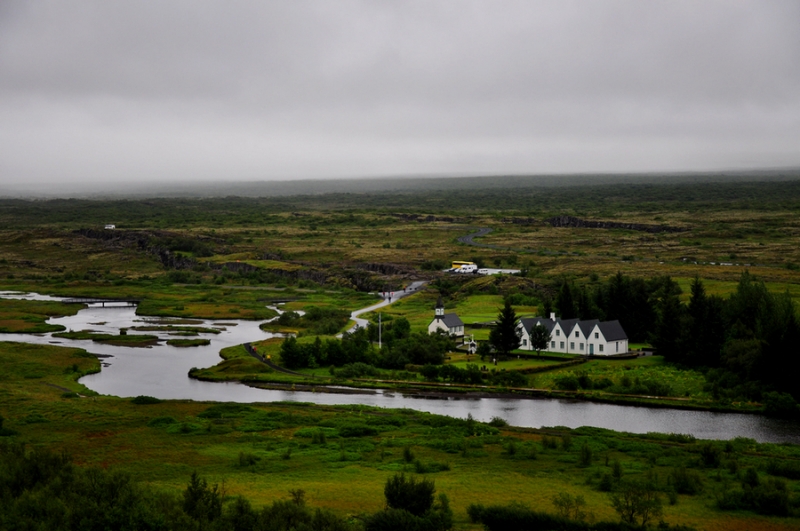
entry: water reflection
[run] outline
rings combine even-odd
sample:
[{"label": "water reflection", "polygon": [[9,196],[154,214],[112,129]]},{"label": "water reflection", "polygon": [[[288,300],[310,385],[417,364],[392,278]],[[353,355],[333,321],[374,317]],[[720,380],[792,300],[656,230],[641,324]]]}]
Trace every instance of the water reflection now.
[{"label": "water reflection", "polygon": [[[216,383],[196,381],[186,376],[192,367],[208,367],[220,362],[219,351],[226,347],[274,336],[259,329],[258,322],[225,319],[221,320],[199,320],[192,326],[220,328],[220,334],[203,334],[199,336],[210,340],[210,345],[190,348],[173,347],[163,343],[147,348],[133,348],[54,338],[49,335],[3,334],[1,340],[80,347],[96,354],[104,355],[102,372],[82,378],[80,382],[98,393],[126,397],[146,395],[164,399],[186,399],[204,401],[258,402],[295,401],[323,404],[360,404],[391,408],[407,408],[463,418],[470,414],[478,420],[488,421],[497,415],[515,426],[536,427],[561,425],[569,427],[592,426],[637,433],[656,432],[690,433],[699,438],[729,439],[735,437],[748,437],[763,442],[800,442],[800,423],[766,418],[754,415],[689,411],[601,404],[569,400],[547,399],[457,398],[433,399],[393,392],[379,392],[372,394],[342,394],[258,389],[235,383]],[[117,334],[119,329],[152,324],[154,319],[137,316],[133,307],[89,307],[72,316],[50,319],[50,323],[63,325],[69,330],[91,329],[98,332]],[[171,337],[166,331],[138,331],[130,330],[129,334],[155,334],[164,339]],[[158,324],[180,323],[168,319],[157,320]],[[38,296],[37,300],[60,300]]]}]

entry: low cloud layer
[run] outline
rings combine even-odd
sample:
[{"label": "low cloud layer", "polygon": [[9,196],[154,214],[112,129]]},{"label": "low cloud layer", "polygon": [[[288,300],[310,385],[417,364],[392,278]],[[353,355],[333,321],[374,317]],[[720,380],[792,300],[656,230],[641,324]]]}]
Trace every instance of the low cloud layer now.
[{"label": "low cloud layer", "polygon": [[401,175],[668,171],[800,166],[800,3],[793,1],[616,1],[596,2],[466,1],[208,2],[26,1],[10,0],[0,3],[0,183],[225,181]]}]

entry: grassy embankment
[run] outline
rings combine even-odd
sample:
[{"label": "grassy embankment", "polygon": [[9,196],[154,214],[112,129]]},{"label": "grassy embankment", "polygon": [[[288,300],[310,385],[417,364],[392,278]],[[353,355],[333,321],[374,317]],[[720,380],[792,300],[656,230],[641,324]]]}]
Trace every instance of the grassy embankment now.
[{"label": "grassy embankment", "polygon": [[[561,492],[585,496],[587,507],[598,519],[617,519],[600,484],[617,469],[624,479],[651,478],[663,491],[665,520],[712,531],[727,529],[794,529],[798,523],[792,518],[762,516],[746,511],[725,512],[716,508],[716,498],[737,487],[745,470],[753,468],[763,481],[769,480],[768,470],[788,470],[800,462],[800,448],[794,445],[759,444],[746,439],[706,444],[686,437],[626,434],[597,429],[521,429],[490,426],[408,410],[393,411],[366,407],[334,407],[286,403],[242,405],[176,401],[139,405],[129,399],[95,395],[75,381],[80,375],[100,369],[97,360],[79,349],[0,342],[0,411],[15,434],[7,439],[71,453],[80,465],[110,467],[128,472],[136,479],[173,492],[183,489],[191,472],[224,484],[229,495],[245,495],[257,506],[285,497],[289,489],[304,489],[311,504],[330,508],[343,515],[377,511],[383,506],[382,488],[386,478],[398,471],[423,472],[436,481],[437,490],[450,496],[458,529],[478,529],[468,521],[465,511],[469,503],[502,504],[517,500],[553,512],[552,497]],[[669,477],[685,467],[697,485],[698,493],[669,495]],[[788,491],[797,497],[798,480],[787,480]]]}]

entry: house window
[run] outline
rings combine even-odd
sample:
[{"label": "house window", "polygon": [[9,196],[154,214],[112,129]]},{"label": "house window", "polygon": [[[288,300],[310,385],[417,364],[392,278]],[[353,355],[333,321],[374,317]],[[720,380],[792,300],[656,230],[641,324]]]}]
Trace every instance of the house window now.
[{"label": "house window", "polygon": [[527,345],[527,341],[526,339],[522,339],[522,345],[525,346]]},{"label": "house window", "polygon": [[580,343],[579,346],[580,350],[584,350],[584,343]]},{"label": "house window", "polygon": [[574,350],[575,348],[575,344],[574,342],[570,342],[570,348]]},{"label": "house window", "polygon": [[562,340],[560,343],[560,348],[563,349],[564,347],[564,343]]},{"label": "house window", "polygon": [[575,335],[575,337],[579,337],[579,331],[576,330]]},{"label": "house window", "polygon": [[616,351],[619,352],[619,342],[616,342]]},{"label": "house window", "polygon": [[555,348],[556,344],[555,340],[554,342],[553,340],[551,343],[551,348]]},{"label": "house window", "polygon": [[595,339],[599,339],[599,333],[596,332],[594,335],[595,337]]},{"label": "house window", "polygon": [[560,336],[560,330],[556,330],[556,336]]},{"label": "house window", "polygon": [[602,352],[603,352],[604,346],[605,345],[600,344],[599,347],[599,351]]}]

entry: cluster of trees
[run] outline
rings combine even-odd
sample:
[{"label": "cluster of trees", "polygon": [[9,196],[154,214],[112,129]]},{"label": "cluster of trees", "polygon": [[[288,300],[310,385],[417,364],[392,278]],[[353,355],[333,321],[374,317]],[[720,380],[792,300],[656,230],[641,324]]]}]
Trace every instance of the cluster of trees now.
[{"label": "cluster of trees", "polygon": [[[341,367],[350,364],[361,363],[387,369],[403,369],[408,365],[442,364],[447,351],[453,348],[452,340],[446,335],[421,332],[411,333],[409,328],[402,324],[395,323],[388,331],[390,339],[379,351],[370,340],[371,330],[360,328],[351,333],[344,333],[341,340],[333,338],[322,341],[318,336],[313,343],[302,344],[293,337],[287,337],[281,345],[280,353],[282,361],[287,368],[293,369],[323,366]],[[402,323],[405,319],[395,320]]]},{"label": "cluster of trees", "polygon": [[[596,287],[578,287],[568,282],[562,283],[555,301],[545,303],[545,312],[554,311],[563,319],[576,318],[620,321],[632,342],[651,342],[660,354],[670,361],[692,367],[712,369],[708,372],[712,390],[719,397],[740,397],[761,400],[766,392],[792,393],[795,399],[800,398],[800,393],[788,368],[800,353],[800,327],[795,306],[788,293],[778,294],[770,293],[764,283],[746,272],[742,276],[735,292],[728,299],[707,294],[701,280],[695,279],[691,286],[691,295],[688,303],[681,302],[682,289],[669,277],[657,277],[647,280],[627,277],[619,273]],[[770,396],[773,403],[781,403],[781,396]],[[792,412],[795,407],[791,403],[784,410]]]},{"label": "cluster of trees", "polygon": [[[707,294],[701,281],[697,278],[693,281],[688,305],[679,301],[680,289],[667,278],[663,283],[663,288],[652,301],[656,316],[650,340],[662,356],[671,361],[694,367],[713,368],[708,374],[717,395],[724,396],[724,391],[758,400],[764,399],[767,392],[791,393],[797,399],[800,395],[790,368],[800,354],[800,326],[795,307],[788,293],[776,294],[770,293],[763,282],[744,272],[735,292],[727,299]],[[780,402],[781,397],[772,395],[773,402]],[[787,412],[792,413],[795,408],[791,404]]]},{"label": "cluster of trees", "polygon": [[579,286],[566,281],[561,283],[554,301],[544,300],[544,315],[554,312],[562,319],[578,318],[583,320],[596,319],[603,321],[620,320],[631,342],[645,342],[649,340],[657,314],[655,301],[662,297],[664,292],[669,292],[677,288],[680,294],[679,288],[669,277],[659,276],[651,279],[633,278],[618,273],[605,282],[587,286]]},{"label": "cluster of trees", "polygon": [[453,365],[448,364],[439,366],[433,365],[425,365],[419,370],[425,380],[433,382],[440,381],[462,384],[475,384],[480,385],[487,381],[492,385],[508,387],[524,387],[528,385],[528,377],[517,371],[496,370],[486,371],[481,371],[477,365],[473,364],[467,364],[465,370]]},{"label": "cluster of trees", "polygon": [[310,531],[349,531],[353,526],[330,511],[306,507],[303,491],[291,491],[291,500],[278,500],[258,511],[243,497],[229,497],[218,484],[211,485],[194,473],[182,495],[166,493],[135,482],[128,474],[96,468],[82,468],[74,465],[68,455],[52,453],[41,449],[27,451],[19,444],[0,445],[0,529],[14,530],[45,529],[51,531],[96,530],[113,529],[123,531],[195,531],[199,530],[284,531],[303,529]]},{"label": "cluster of trees", "polygon": [[223,486],[210,484],[194,472],[181,495],[163,492],[135,482],[128,474],[96,468],[82,468],[74,465],[69,456],[40,449],[27,451],[19,444],[0,445],[0,529],[15,530],[42,529],[58,531],[115,529],[122,531],[268,531],[348,531],[358,529],[390,531],[397,530],[446,531],[452,527],[453,516],[446,495],[435,496],[434,481],[426,479],[420,480],[400,474],[389,478],[385,485],[386,510],[363,516],[363,525],[340,517],[328,510],[308,507],[303,490],[291,490],[289,499],[276,501],[257,510],[242,496],[228,496]]},{"label": "cluster of trees", "polygon": [[292,311],[288,311],[281,314],[276,321],[283,326],[291,326],[305,329],[307,333],[311,334],[326,335],[332,335],[338,333],[347,323],[350,317],[350,311],[334,308],[326,308],[314,306],[307,306],[303,315]]}]

